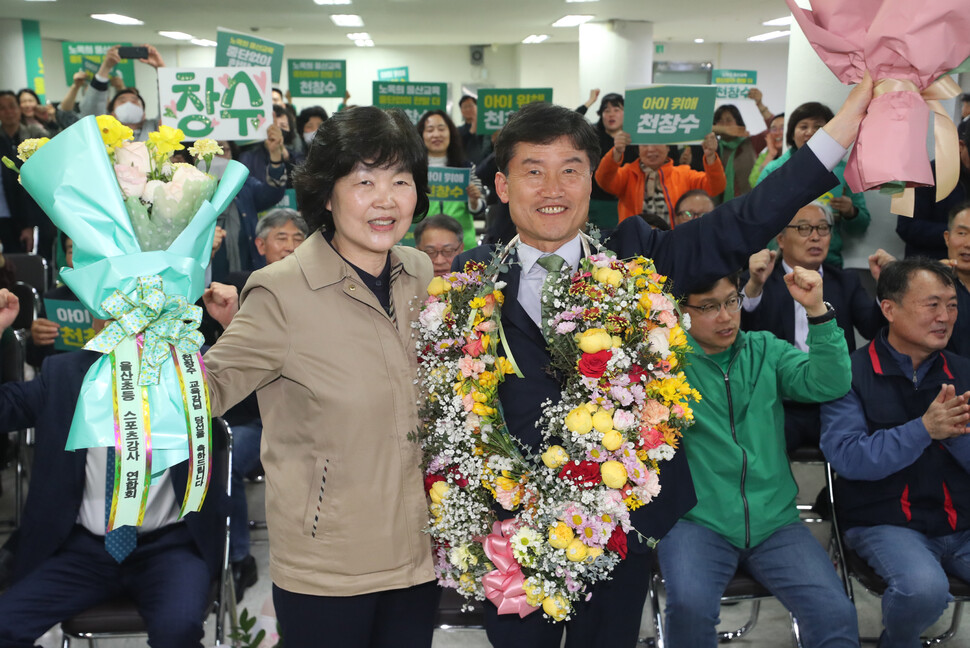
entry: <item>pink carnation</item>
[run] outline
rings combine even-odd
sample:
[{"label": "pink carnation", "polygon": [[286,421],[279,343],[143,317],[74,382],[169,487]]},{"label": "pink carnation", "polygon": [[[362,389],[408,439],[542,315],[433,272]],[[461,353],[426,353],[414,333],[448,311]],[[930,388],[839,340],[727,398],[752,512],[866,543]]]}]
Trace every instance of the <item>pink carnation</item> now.
[{"label": "pink carnation", "polygon": [[663,444],[664,442],[663,434],[653,426],[649,428],[641,428],[641,436],[647,449],[653,449]]},{"label": "pink carnation", "polygon": [[458,360],[458,367],[464,377],[469,378],[477,378],[486,368],[485,363],[481,360],[469,357],[470,356],[464,356]]}]

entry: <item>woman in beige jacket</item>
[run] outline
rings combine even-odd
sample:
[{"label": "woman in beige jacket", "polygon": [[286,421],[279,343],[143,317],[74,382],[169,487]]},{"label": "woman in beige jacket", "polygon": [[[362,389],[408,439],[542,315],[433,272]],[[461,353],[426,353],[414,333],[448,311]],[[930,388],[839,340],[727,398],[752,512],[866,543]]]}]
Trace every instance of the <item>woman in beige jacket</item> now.
[{"label": "woman in beige jacket", "polygon": [[427,210],[427,160],[424,144],[403,112],[361,107],[339,113],[322,125],[294,181],[305,218],[315,232],[289,257],[253,274],[242,293],[239,310],[207,291],[207,307],[216,318],[230,323],[216,345],[205,355],[213,415],[219,414],[256,389],[264,428],[261,453],[267,484],[266,503],[274,602],[286,646],[430,646],[438,596],[429,539],[422,531],[428,520],[418,445],[407,437],[417,429],[416,356],[411,324],[433,273],[430,259],[420,251],[394,245]]}]

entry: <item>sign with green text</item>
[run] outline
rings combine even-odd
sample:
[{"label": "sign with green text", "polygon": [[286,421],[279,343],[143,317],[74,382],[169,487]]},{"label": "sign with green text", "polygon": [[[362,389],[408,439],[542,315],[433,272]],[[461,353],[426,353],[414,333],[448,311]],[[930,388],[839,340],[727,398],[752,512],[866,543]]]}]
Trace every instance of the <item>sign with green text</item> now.
[{"label": "sign with green text", "polygon": [[627,90],[625,94],[623,130],[630,135],[633,144],[676,144],[700,142],[712,127],[716,90],[714,86],[691,85],[657,85],[641,89]]},{"label": "sign with green text", "polygon": [[444,110],[447,102],[447,83],[426,83],[373,81],[373,105],[382,109],[397,108],[404,110],[413,123],[417,123],[422,114],[430,110],[439,109]]},{"label": "sign with green text", "polygon": [[217,140],[258,140],[265,139],[268,126],[273,123],[271,92],[268,68],[217,67],[213,68],[175,68],[163,67],[158,69],[159,96],[162,124],[181,129],[189,141],[205,137]]},{"label": "sign with green text", "polygon": [[712,82],[717,88],[717,98],[746,98],[748,90],[755,86],[757,82],[757,72],[752,70],[714,69],[712,72]]},{"label": "sign with green text", "polygon": [[433,200],[450,201],[463,201],[467,200],[466,189],[470,183],[470,168],[438,167],[432,166],[428,168],[429,198]]},{"label": "sign with green text", "polygon": [[[131,43],[116,43],[63,42],[62,47],[66,84],[69,88],[73,83],[73,75],[80,70],[87,71],[89,81],[100,68],[105,52],[115,45],[127,46]],[[135,87],[134,61],[127,59],[122,59],[115,67],[113,73],[116,74],[120,73],[126,87]]]},{"label": "sign with green text", "polygon": [[217,39],[215,67],[270,67],[272,71],[272,83],[279,83],[281,77],[284,46],[280,43],[254,37],[248,34],[220,28],[217,32]]},{"label": "sign with green text", "polygon": [[335,97],[342,98],[346,90],[346,60],[288,59],[288,88],[293,98],[316,97]]},{"label": "sign with green text", "polygon": [[477,133],[482,134],[489,134],[499,130],[504,126],[511,114],[527,104],[537,101],[552,102],[552,88],[518,88],[492,89],[480,88],[478,94],[478,114]]},{"label": "sign with green text", "polygon": [[45,299],[44,302],[47,318],[59,327],[59,331],[54,343],[54,349],[64,351],[75,351],[81,349],[95,334],[91,315],[79,301]]},{"label": "sign with green text", "polygon": [[409,81],[409,69],[406,65],[401,67],[378,69],[378,81],[386,81],[405,82]]}]

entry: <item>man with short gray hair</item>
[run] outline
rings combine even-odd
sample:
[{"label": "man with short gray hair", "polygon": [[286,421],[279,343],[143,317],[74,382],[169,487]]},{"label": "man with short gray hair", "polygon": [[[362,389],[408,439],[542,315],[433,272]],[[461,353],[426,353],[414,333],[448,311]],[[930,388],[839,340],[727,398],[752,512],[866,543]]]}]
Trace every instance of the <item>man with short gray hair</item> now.
[{"label": "man with short gray hair", "polygon": [[258,252],[265,257],[267,266],[288,256],[308,237],[308,227],[302,216],[295,210],[287,208],[277,208],[266,214],[257,224],[255,243]]}]

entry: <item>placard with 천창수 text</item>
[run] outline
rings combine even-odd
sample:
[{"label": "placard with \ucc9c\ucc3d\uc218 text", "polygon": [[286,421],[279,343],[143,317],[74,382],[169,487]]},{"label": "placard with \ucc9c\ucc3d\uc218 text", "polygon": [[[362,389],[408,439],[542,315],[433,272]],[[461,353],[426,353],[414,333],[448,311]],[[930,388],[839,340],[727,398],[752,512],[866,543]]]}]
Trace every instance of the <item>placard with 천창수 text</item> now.
[{"label": "placard with \ucc9c\ucc3d\uc218 text", "polygon": [[162,124],[182,130],[188,140],[207,138],[218,140],[258,140],[265,139],[268,126],[273,123],[271,91],[269,68],[175,68],[163,67],[158,69],[159,98]]},{"label": "placard with \ucc9c\ucc3d\uc218 text", "polygon": [[657,85],[644,88],[627,90],[625,94],[623,130],[631,136],[632,144],[652,144],[667,145],[700,142],[712,129],[716,90],[715,86],[691,85]]},{"label": "placard with \ucc9c\ucc3d\uc218 text", "polygon": [[712,83],[717,87],[717,98],[722,99],[727,99],[746,98],[748,91],[756,85],[757,81],[757,72],[753,70],[714,69],[712,72]]},{"label": "placard with \ucc9c\ucc3d\uc218 text", "polygon": [[478,92],[478,112],[477,133],[482,134],[489,134],[501,129],[512,114],[525,105],[537,101],[552,102],[552,88],[509,88],[501,89],[481,88]]},{"label": "placard with \ucc9c\ucc3d\uc218 text", "polygon": [[463,201],[467,199],[466,189],[470,182],[470,168],[440,167],[431,166],[428,170],[429,196],[430,200],[453,201]]},{"label": "placard with \ucc9c\ucc3d\uc218 text", "polygon": [[293,98],[317,97],[328,98],[341,98],[345,95],[346,87],[346,60],[288,59],[288,88]]},{"label": "placard with \ucc9c\ucc3d\uc218 text", "polygon": [[80,349],[91,339],[95,336],[92,317],[81,302],[73,300],[64,300],[44,299],[44,305],[47,318],[59,327],[58,334],[54,341],[54,349],[62,351],[75,351]]},{"label": "placard with \ucc9c\ucc3d\uc218 text", "polygon": [[215,67],[270,67],[272,72],[272,83],[279,83],[281,78],[284,49],[283,44],[256,37],[248,34],[219,27],[217,31],[217,41],[215,63]]},{"label": "placard with \ucc9c\ucc3d\uc218 text", "polygon": [[436,109],[445,110],[447,103],[447,83],[393,82],[373,81],[373,105],[382,109],[398,108],[404,111],[415,125],[425,112]]}]

